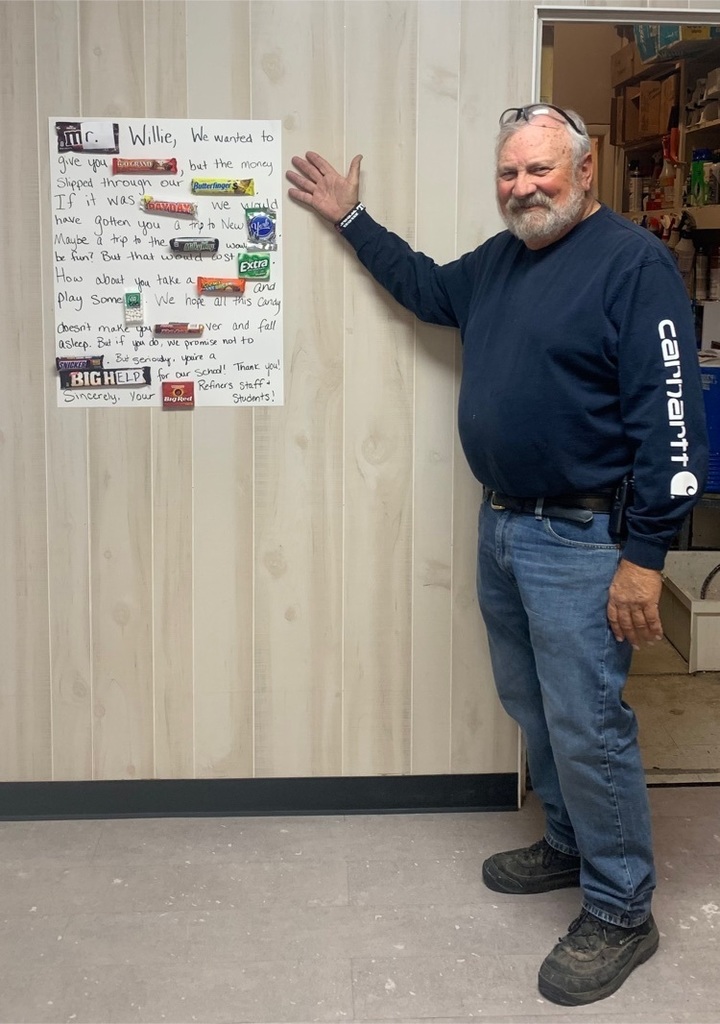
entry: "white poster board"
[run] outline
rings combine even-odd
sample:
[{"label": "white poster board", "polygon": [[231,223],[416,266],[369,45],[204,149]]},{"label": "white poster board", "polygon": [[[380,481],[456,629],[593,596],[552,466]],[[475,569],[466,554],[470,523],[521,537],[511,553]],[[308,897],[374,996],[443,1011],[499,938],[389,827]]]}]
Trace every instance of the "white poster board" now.
[{"label": "white poster board", "polygon": [[281,164],[281,122],[190,119],[94,118],[52,116],[49,121],[52,232],[54,257],[56,366],[59,406],[70,408],[121,406],[179,408],[214,406],[278,405],[283,403]]}]

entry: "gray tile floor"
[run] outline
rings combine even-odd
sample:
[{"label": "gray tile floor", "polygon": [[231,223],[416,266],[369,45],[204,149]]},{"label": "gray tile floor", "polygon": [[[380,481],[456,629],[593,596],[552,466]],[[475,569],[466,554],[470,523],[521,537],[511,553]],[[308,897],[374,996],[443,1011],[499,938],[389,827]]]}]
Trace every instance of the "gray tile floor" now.
[{"label": "gray tile floor", "polygon": [[703,672],[690,675],[685,661],[666,639],[657,645],[635,653],[633,660],[631,674],[625,694],[627,700],[636,711],[640,727],[640,744],[649,785],[669,783],[711,782],[720,783],[720,672]]},{"label": "gray tile floor", "polygon": [[540,1022],[581,1020],[598,1024],[720,1023],[720,787],[652,788],[659,883],[655,910],[662,937],[660,953],[635,972],[617,995],[590,1007],[565,1010],[543,1000],[535,987],[538,964],[578,910],[578,890],[533,897],[504,897],[484,889],[479,868],[488,853],[534,841],[542,830],[541,814],[532,793],[521,811],[515,813],[379,815],[335,817],[150,819],[0,823],[0,873],[4,897],[0,931],[0,1022],[186,1023],[313,1022]]}]

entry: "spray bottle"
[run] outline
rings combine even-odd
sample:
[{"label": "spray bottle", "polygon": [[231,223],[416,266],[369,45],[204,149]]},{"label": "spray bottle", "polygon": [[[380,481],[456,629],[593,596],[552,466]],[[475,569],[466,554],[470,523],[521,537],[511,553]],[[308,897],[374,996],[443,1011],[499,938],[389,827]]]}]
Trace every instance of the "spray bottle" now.
[{"label": "spray bottle", "polygon": [[682,215],[679,228],[680,237],[674,251],[680,273],[690,298],[694,298],[694,277],[695,249],[692,238],[693,223],[686,213]]}]

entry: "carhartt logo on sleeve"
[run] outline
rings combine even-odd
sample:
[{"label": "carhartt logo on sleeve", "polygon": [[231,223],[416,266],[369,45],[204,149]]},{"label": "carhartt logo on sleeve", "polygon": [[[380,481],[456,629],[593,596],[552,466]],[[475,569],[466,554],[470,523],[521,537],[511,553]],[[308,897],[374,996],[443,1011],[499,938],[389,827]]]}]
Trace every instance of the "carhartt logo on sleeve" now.
[{"label": "carhartt logo on sleeve", "polygon": [[671,497],[684,496],[697,494],[698,488],[698,482],[695,476],[689,471],[683,471],[674,475],[670,484]]},{"label": "carhartt logo on sleeve", "polygon": [[[675,432],[675,439],[670,442],[671,453],[670,458],[671,463],[679,463],[684,467],[688,466],[689,458],[687,453],[688,443],[684,418],[683,386],[681,366],[675,326],[672,320],[664,319],[658,325],[664,366],[668,374],[665,381],[666,387],[668,421],[671,430]],[[698,489],[698,481],[690,471],[685,470],[674,474],[670,482],[670,493],[673,498],[695,494]]]}]

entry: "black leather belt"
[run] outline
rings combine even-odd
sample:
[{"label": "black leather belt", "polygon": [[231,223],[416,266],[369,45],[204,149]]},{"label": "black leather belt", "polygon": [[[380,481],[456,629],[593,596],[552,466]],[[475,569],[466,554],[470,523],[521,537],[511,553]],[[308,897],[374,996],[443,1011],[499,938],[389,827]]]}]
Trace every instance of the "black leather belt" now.
[{"label": "black leather belt", "polygon": [[587,492],[568,495],[558,495],[546,497],[519,497],[507,495],[496,491],[488,491],[487,497],[493,509],[527,514],[551,516],[560,514],[569,510],[581,510],[589,512],[608,513],[612,510],[614,490]]}]

